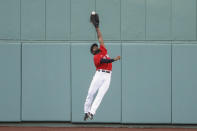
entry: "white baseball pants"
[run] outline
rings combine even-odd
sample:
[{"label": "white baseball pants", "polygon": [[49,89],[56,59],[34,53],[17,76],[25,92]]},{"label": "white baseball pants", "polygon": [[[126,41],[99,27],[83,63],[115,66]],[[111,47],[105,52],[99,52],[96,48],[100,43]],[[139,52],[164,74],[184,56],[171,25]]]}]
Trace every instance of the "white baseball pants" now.
[{"label": "white baseball pants", "polygon": [[[90,85],[84,106],[84,113],[88,113],[89,112],[93,114],[94,115],[102,100],[109,87],[111,79],[111,73],[113,72],[108,73],[100,71],[96,71],[95,75],[94,76]],[[95,95],[98,90],[97,96],[96,94],[95,100],[94,97]],[[94,101],[92,100],[94,99]]]}]

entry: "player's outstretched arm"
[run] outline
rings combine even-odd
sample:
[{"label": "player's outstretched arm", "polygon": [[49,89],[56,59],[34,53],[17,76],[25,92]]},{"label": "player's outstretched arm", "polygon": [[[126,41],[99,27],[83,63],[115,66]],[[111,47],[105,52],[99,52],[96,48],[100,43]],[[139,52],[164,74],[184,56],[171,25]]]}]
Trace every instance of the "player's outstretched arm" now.
[{"label": "player's outstretched arm", "polygon": [[103,63],[112,63],[112,62],[120,60],[121,57],[119,56],[116,57],[112,59],[101,59],[100,61],[101,65]]},{"label": "player's outstretched arm", "polygon": [[98,40],[100,44],[101,45],[105,47],[102,35],[99,28],[99,18],[98,14],[94,11],[93,10],[90,16],[90,21],[94,26],[96,30],[97,34]]},{"label": "player's outstretched arm", "polygon": [[105,46],[104,43],[102,35],[100,30],[98,26],[96,29],[98,40],[100,44],[101,45]]}]

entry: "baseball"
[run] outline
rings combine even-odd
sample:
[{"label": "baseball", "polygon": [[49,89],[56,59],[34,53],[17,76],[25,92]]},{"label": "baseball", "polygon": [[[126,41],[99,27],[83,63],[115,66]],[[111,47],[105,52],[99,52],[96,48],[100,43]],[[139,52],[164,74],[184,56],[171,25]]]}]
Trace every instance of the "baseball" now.
[{"label": "baseball", "polygon": [[94,11],[93,10],[91,14],[94,15],[97,13]]}]

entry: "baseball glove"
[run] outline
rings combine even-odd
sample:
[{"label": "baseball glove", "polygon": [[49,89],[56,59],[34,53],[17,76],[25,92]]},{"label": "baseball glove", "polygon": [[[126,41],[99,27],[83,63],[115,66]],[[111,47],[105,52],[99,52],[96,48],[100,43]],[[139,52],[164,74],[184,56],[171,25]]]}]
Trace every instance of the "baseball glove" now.
[{"label": "baseball glove", "polygon": [[99,17],[97,13],[95,14],[91,14],[90,18],[90,22],[96,27],[94,28],[98,28],[99,26]]}]

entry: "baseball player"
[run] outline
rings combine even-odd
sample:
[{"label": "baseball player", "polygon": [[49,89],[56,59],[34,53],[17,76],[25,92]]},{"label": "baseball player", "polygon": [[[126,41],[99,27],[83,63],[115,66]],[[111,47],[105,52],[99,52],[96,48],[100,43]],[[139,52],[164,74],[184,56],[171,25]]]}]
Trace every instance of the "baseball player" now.
[{"label": "baseball player", "polygon": [[[94,114],[95,116],[96,111],[100,104],[103,98],[109,87],[111,79],[112,69],[112,62],[119,60],[120,60],[120,56],[118,56],[115,58],[111,59],[108,55],[108,53],[103,40],[102,35],[99,28],[99,16],[93,11],[90,17],[90,20],[91,22],[94,26],[96,30],[99,43],[100,43],[100,49],[96,43],[92,44],[90,48],[90,52],[94,55],[94,63],[96,68],[96,72],[91,82],[85,102],[84,107],[84,114],[85,112],[84,121],[86,121],[89,117],[92,121]],[[97,91],[97,94],[95,98],[95,100],[94,97]]]}]

